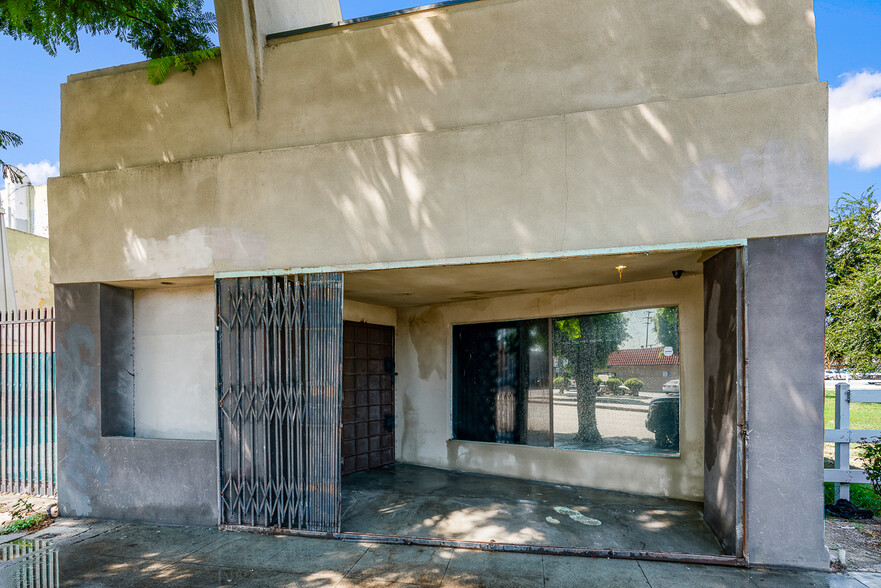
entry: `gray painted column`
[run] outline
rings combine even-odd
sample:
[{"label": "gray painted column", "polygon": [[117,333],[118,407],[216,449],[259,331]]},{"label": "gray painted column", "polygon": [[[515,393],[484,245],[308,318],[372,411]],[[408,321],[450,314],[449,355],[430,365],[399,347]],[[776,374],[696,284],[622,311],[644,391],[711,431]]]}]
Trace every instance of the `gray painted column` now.
[{"label": "gray painted column", "polygon": [[823,392],[825,235],[813,235],[749,240],[746,249],[747,395],[746,550],[750,564],[829,569],[829,556],[824,544],[823,500]]}]

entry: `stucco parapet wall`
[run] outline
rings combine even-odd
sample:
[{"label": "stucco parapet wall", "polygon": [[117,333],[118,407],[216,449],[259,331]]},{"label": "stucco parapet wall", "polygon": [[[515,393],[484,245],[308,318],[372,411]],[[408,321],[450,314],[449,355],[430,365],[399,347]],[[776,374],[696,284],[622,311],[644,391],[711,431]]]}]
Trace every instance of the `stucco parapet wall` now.
[{"label": "stucco parapet wall", "polygon": [[416,134],[240,154],[179,163],[70,176],[50,180],[52,278],[54,282],[115,281],[277,269],[556,253],[826,232],[828,219],[827,173],[826,84],[812,84]]},{"label": "stucco parapet wall", "polygon": [[143,67],[108,69],[104,75],[88,74],[73,76],[62,87],[61,171],[63,175],[138,166],[234,153],[420,132],[807,83],[817,82],[816,46],[811,0],[704,0],[647,2],[640,0],[483,0],[275,40],[264,49],[258,116],[231,126],[222,58],[200,66],[196,75],[174,74],[160,86],[149,85]]}]

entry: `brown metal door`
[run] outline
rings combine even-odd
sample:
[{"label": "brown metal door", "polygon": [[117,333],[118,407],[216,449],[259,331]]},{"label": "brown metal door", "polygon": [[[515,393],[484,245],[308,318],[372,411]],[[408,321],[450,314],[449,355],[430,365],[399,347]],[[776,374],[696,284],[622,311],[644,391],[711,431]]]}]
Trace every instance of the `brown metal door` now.
[{"label": "brown metal door", "polygon": [[343,352],[342,475],[394,463],[394,327],[346,321],[343,330]]}]

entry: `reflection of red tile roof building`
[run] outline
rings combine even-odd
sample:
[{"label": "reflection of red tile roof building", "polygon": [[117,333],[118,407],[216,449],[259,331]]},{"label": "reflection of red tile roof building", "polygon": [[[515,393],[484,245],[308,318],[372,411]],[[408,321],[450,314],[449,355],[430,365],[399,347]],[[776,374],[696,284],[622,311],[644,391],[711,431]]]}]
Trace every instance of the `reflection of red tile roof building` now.
[{"label": "reflection of red tile roof building", "polygon": [[608,362],[608,366],[638,366],[661,365],[679,365],[679,357],[675,355],[671,356],[665,356],[663,352],[664,347],[653,347],[651,348],[621,349],[614,352],[609,356]]}]

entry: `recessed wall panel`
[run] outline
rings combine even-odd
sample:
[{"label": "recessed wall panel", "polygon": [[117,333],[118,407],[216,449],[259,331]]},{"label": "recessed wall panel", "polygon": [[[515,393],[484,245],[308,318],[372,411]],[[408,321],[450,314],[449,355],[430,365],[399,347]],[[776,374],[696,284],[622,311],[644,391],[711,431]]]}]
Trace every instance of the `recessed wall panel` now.
[{"label": "recessed wall panel", "polygon": [[136,290],[134,296],[135,436],[144,438],[193,439],[214,440],[217,435],[215,396],[215,300],[213,287]]}]

